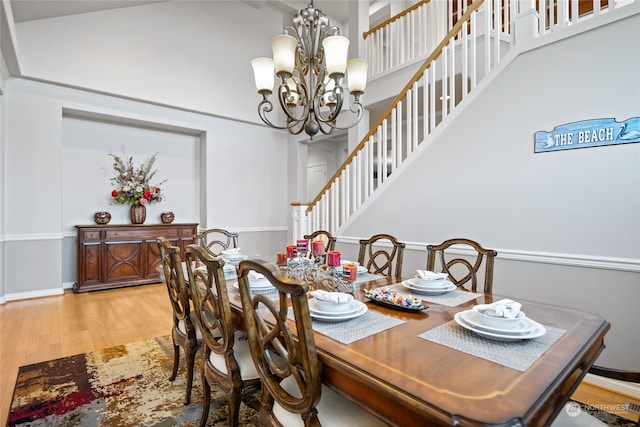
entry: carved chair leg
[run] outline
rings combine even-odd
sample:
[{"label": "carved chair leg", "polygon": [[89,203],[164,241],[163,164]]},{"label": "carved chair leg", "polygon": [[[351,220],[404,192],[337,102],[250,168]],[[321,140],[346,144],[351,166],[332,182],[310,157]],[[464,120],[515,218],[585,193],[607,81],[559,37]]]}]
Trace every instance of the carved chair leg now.
[{"label": "carved chair leg", "polygon": [[241,399],[240,390],[235,390],[231,389],[227,395],[228,406],[229,418],[229,426],[238,427],[240,405],[241,403]]},{"label": "carved chair leg", "polygon": [[180,350],[180,346],[179,346],[174,343],[173,345],[174,349],[174,357],[173,368],[172,373],[169,379],[170,381],[174,381],[177,375],[178,370],[179,366]]},{"label": "carved chair leg", "polygon": [[194,368],[195,363],[196,349],[189,346],[185,349],[186,351],[187,367],[187,387],[185,400],[184,404],[187,405],[190,403],[190,400],[193,382]]},{"label": "carved chair leg", "polygon": [[200,427],[206,427],[208,417],[210,408],[210,403],[211,399],[210,392],[211,388],[206,378],[206,375],[203,368],[202,375],[203,393],[203,397],[202,414],[200,420]]}]

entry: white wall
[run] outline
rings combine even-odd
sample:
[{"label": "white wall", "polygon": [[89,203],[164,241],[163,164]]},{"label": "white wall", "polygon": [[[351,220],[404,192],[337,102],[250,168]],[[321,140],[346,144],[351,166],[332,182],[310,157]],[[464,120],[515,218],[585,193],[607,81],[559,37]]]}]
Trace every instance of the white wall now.
[{"label": "white wall", "polygon": [[[178,222],[199,222],[201,227],[219,227],[239,231],[247,254],[274,253],[284,245],[287,227],[288,202],[287,193],[279,190],[286,188],[288,173],[283,164],[287,157],[288,146],[281,133],[266,128],[208,116],[19,79],[9,79],[6,84],[5,117],[6,146],[4,171],[8,184],[5,190],[5,254],[3,270],[7,299],[58,292],[75,280],[74,225],[91,223],[93,213],[98,210],[110,210],[113,214],[112,223],[129,223],[125,206],[108,205],[111,175],[109,152],[117,152],[123,143],[127,152],[141,161],[158,151],[157,176],[169,179],[164,185],[167,200],[149,207],[147,223],[159,223],[159,213],[164,210],[174,210]],[[48,253],[37,269],[26,268],[38,253]]]},{"label": "white wall", "polygon": [[557,125],[594,118],[615,118],[620,121],[640,115],[640,52],[637,47],[637,30],[640,26],[640,14],[623,20],[546,46],[525,51],[500,74],[446,127],[420,148],[419,153],[409,166],[393,176],[385,190],[365,204],[365,208],[340,233],[343,238],[354,240],[377,233],[389,233],[410,244],[419,256],[409,255],[404,267],[406,272],[425,267],[425,245],[454,237],[467,237],[499,252],[493,288],[496,293],[577,307],[598,313],[613,324],[606,338],[607,348],[599,360],[603,365],[639,370],[640,316],[637,306],[640,296],[640,144],[632,144],[533,154],[534,132],[541,130],[550,131]]},{"label": "white wall", "polygon": [[22,60],[23,76],[135,98],[172,106],[251,121],[258,122],[257,105],[261,98],[255,90],[250,60],[258,56],[272,56],[268,40],[272,35],[282,33],[283,15],[267,7],[257,9],[239,1],[212,1],[186,0],[164,2],[20,23],[15,26]]}]

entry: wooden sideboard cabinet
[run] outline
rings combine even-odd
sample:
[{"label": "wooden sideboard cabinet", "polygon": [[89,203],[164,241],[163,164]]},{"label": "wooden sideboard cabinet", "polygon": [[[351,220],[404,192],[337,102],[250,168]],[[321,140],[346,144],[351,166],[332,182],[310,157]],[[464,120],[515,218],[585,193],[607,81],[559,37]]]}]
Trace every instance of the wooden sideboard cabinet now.
[{"label": "wooden sideboard cabinet", "polygon": [[180,247],[184,259],[184,247],[194,242],[193,238],[197,233],[197,223],[179,224],[119,225],[77,225],[77,278],[73,288],[75,293],[154,283],[159,283],[157,268],[161,263],[160,256],[156,241],[158,237],[165,237],[174,245]]}]

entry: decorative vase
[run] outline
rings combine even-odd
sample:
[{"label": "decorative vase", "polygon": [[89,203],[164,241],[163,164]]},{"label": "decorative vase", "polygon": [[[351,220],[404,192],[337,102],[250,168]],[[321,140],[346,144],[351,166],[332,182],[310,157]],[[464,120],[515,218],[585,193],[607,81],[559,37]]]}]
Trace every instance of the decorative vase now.
[{"label": "decorative vase", "polygon": [[167,211],[161,213],[161,219],[162,223],[169,224],[173,222],[175,217],[173,212],[169,211]]},{"label": "decorative vase", "polygon": [[110,222],[111,218],[111,216],[109,212],[105,211],[99,211],[94,214],[94,221],[98,224],[106,224]]},{"label": "decorative vase", "polygon": [[146,216],[146,207],[143,205],[137,204],[133,204],[135,205],[131,205],[130,211],[131,223],[134,224],[142,224],[145,222]]}]

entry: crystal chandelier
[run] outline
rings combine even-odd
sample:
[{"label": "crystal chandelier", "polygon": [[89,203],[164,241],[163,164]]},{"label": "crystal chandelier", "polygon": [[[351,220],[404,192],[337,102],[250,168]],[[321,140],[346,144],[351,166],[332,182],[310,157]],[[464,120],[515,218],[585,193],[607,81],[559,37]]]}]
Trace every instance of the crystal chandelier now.
[{"label": "crystal chandelier", "polygon": [[[331,134],[336,129],[345,130],[354,126],[362,119],[363,109],[360,99],[366,86],[367,64],[366,60],[358,58],[347,60],[349,39],[339,35],[339,29],[335,26],[330,26],[328,18],[322,11],[315,9],[311,0],[307,8],[300,11],[293,19],[293,25],[284,26],[284,33],[271,38],[273,58],[256,58],[251,61],[257,89],[263,98],[258,107],[259,117],[270,127],[287,130],[294,135],[300,134],[303,130],[312,138],[320,131],[324,134]],[[273,109],[273,105],[269,98],[273,91],[274,81],[274,70],[279,82],[277,93],[278,101],[286,117],[286,124],[282,126],[273,123],[267,116]],[[349,110],[356,116],[353,122],[345,126],[338,126],[337,119],[341,112],[346,95],[343,85],[346,76],[349,92],[354,98]]]}]

